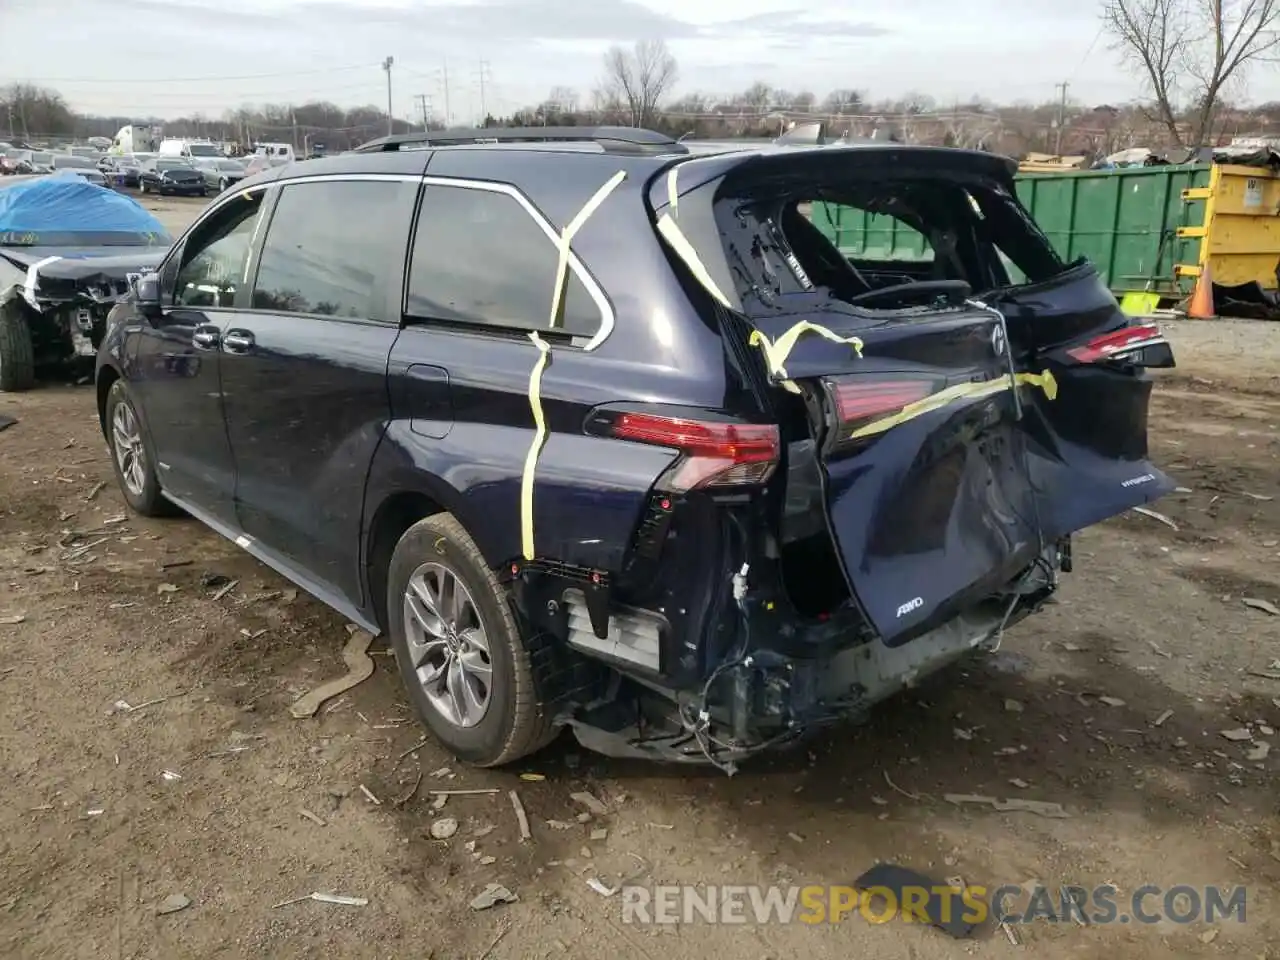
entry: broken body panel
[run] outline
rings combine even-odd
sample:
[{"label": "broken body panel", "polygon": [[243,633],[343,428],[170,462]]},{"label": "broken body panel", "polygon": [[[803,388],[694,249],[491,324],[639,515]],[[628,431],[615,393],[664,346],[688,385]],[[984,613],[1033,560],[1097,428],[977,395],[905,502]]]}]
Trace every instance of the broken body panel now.
[{"label": "broken body panel", "polygon": [[71,247],[0,247],[0,309],[22,310],[30,329],[37,363],[56,363],[72,356],[93,357],[105,331],[105,321],[112,305],[128,293],[130,281],[157,268],[166,248],[106,246],[79,246]]},{"label": "broken body panel", "polygon": [[[730,744],[742,751],[856,711],[1000,635],[1055,591],[1059,569],[1070,569],[1070,534],[1171,491],[1173,482],[1147,460],[1146,424],[1151,383],[1141,368],[1173,364],[1159,331],[1144,331],[1128,349],[1102,357],[1088,357],[1088,345],[1128,329],[1128,320],[1089,264],[1062,265],[1012,194],[1011,167],[1001,158],[955,151],[852,151],[712,158],[681,163],[650,187],[650,204],[679,269],[704,290],[707,312],[721,316],[730,356],[753,344],[770,390],[762,411],[782,425],[783,463],[772,484],[758,492],[768,533],[745,551],[757,603],[740,605],[746,641],[719,644],[714,633],[684,639],[710,652],[705,668],[722,689],[703,688],[697,707],[731,730]],[[843,196],[891,211],[938,240],[943,277],[903,275],[900,264],[873,272],[830,261],[795,215],[795,203]],[[1011,283],[999,256],[1007,248],[1033,283]],[[844,600],[821,567],[839,567],[848,593]],[[800,580],[825,582],[825,600],[795,584]],[[721,603],[722,619],[736,621],[731,605]]]},{"label": "broken body panel", "polygon": [[[171,239],[158,220],[133,200],[75,177],[46,177],[27,180],[0,188],[0,306],[5,324],[20,324],[22,340],[29,339],[34,367],[94,355],[103,337],[109,308],[128,292],[130,279],[152,271],[163,257]],[[12,366],[5,379],[14,390],[29,385],[29,364],[25,347],[15,351],[23,356],[0,356],[0,364],[7,362]],[[6,350],[12,350],[13,333],[5,337]],[[16,363],[27,367],[18,375],[13,368]]]}]

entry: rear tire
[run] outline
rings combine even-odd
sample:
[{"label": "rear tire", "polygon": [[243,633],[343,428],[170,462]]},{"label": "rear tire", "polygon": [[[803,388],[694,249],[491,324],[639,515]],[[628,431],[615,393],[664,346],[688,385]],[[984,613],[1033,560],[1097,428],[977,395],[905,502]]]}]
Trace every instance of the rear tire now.
[{"label": "rear tire", "polygon": [[[424,725],[437,740],[463,761],[482,768],[508,764],[545,746],[557,736],[552,707],[546,703],[504,586],[499,583],[470,536],[451,514],[438,514],[417,522],[403,535],[392,555],[387,578],[387,609],[390,640],[408,695]],[[456,578],[454,591],[441,587],[434,603],[424,602],[424,593],[451,577]],[[473,706],[483,694],[484,709],[457,709],[459,704]],[[445,684],[442,680],[454,669],[458,684]],[[454,704],[452,717],[447,715],[441,701]],[[446,597],[466,598],[451,606]],[[441,629],[424,630],[429,620]],[[447,696],[465,687],[466,692]]]},{"label": "rear tire", "polygon": [[121,492],[129,506],[140,515],[151,517],[170,516],[178,511],[163,495],[155,468],[156,460],[126,382],[119,378],[112,385],[108,393],[104,411],[105,430],[111,454],[113,469]]},{"label": "rear tire", "polygon": [[30,390],[36,383],[33,343],[30,330],[20,303],[12,301],[0,307],[0,392],[18,392]]}]

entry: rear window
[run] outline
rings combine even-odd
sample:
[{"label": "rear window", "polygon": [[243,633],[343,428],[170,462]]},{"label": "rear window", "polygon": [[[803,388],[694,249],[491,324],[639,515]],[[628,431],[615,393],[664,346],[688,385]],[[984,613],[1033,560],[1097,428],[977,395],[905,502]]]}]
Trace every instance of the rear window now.
[{"label": "rear window", "polygon": [[490,189],[432,185],[426,188],[412,254],[406,311],[410,316],[519,330],[557,330],[580,337],[593,337],[603,325],[602,307],[592,298],[572,262],[559,321],[552,327],[550,313],[559,258],[557,247],[530,210],[511,194]]},{"label": "rear window", "polygon": [[706,222],[699,237],[696,223],[685,228],[687,203],[680,201],[681,226],[701,251],[718,233],[723,249],[718,273],[733,289],[746,312],[786,310],[792,296],[817,297],[866,310],[895,310],[928,306],[930,290],[910,291],[915,284],[936,284],[937,295],[966,283],[973,296],[1005,287],[1048,279],[1066,267],[1004,182],[962,165],[954,168],[934,156],[919,170],[881,164],[860,170],[856,164],[809,164],[814,176],[727,177],[714,201],[714,224]]}]

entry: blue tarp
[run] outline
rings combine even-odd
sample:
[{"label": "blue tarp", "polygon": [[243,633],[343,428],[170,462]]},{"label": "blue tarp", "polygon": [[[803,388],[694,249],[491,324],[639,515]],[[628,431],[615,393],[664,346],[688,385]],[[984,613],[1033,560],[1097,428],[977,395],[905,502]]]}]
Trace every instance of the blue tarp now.
[{"label": "blue tarp", "polygon": [[0,246],[169,246],[173,240],[160,221],[130,197],[91,183],[81,177],[52,175],[16,182],[0,187]]}]

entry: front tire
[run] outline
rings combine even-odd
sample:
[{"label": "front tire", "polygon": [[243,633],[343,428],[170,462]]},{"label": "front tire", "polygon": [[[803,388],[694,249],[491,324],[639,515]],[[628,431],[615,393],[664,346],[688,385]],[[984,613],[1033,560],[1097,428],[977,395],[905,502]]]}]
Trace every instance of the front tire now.
[{"label": "front tire", "polygon": [[138,187],[140,193],[144,195],[148,193],[147,185],[145,181],[140,180]]},{"label": "front tire", "polygon": [[499,583],[470,536],[451,514],[437,514],[412,525],[396,546],[389,566],[387,605],[390,638],[402,679],[422,722],[434,737],[463,761],[483,768],[504,765],[538,750],[555,738],[554,716],[546,705],[504,586]]},{"label": "front tire", "polygon": [[174,506],[163,496],[155,467],[156,461],[144,431],[132,397],[124,380],[118,379],[112,385],[108,393],[104,411],[107,437],[112,456],[112,463],[119,488],[129,506],[139,514],[150,517],[169,516],[175,512]]},{"label": "front tire", "polygon": [[36,383],[33,343],[29,326],[18,301],[12,301],[0,307],[0,392],[18,392],[30,390]]}]

